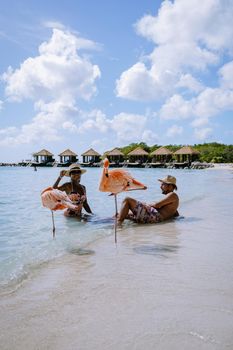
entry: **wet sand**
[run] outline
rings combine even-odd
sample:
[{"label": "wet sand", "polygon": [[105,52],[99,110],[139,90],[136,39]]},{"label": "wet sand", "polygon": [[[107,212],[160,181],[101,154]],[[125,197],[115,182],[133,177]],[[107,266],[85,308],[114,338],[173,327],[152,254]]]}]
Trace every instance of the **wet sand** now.
[{"label": "wet sand", "polygon": [[86,248],[90,254],[80,255],[80,250],[73,249],[69,255],[52,262],[40,269],[15,292],[1,297],[0,339],[1,350],[28,349],[71,350],[75,349],[86,350],[134,350],[204,349],[233,349],[232,325],[233,317],[233,306],[232,239],[229,244],[224,244],[218,234],[220,227],[215,223],[207,229],[212,230],[213,236],[206,235],[205,227],[200,210],[195,216],[160,224],[143,226],[137,225],[125,227],[118,232],[118,243],[115,247],[113,235],[95,242]]}]

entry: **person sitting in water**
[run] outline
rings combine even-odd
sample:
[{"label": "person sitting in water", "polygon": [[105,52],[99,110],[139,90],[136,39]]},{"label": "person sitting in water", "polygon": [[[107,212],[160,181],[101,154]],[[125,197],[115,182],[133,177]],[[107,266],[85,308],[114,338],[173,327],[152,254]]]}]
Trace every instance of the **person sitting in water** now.
[{"label": "person sitting in water", "polygon": [[164,179],[157,179],[161,182],[161,186],[162,193],[167,197],[157,202],[149,204],[143,203],[132,198],[128,197],[124,199],[118,218],[118,224],[121,225],[125,219],[131,220],[137,223],[157,223],[180,215],[177,210],[179,205],[179,196],[173,191],[177,189],[176,182],[176,178],[168,174]]},{"label": "person sitting in water", "polygon": [[[53,186],[53,188],[58,189],[62,191],[65,191],[66,193],[73,202],[73,203],[77,205],[77,210],[74,210],[68,209],[63,213],[67,216],[76,217],[81,217],[82,209],[83,208],[85,209],[87,213],[92,214],[93,214],[89,205],[87,201],[86,189],[85,186],[80,184],[81,176],[82,174],[86,172],[86,170],[80,168],[79,164],[71,164],[68,170],[63,170],[61,171],[59,176]],[[60,180],[65,176],[66,176],[70,177],[71,181],[65,183],[60,186],[58,186],[60,182]]]}]

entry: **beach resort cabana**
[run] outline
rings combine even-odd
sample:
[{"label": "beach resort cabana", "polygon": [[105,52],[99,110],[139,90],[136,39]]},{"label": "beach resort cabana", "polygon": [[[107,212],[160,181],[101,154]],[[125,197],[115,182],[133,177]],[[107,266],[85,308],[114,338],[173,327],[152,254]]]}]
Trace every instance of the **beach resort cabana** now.
[{"label": "beach resort cabana", "polygon": [[100,156],[101,156],[98,152],[91,148],[85,152],[81,155],[83,158],[83,163],[85,164],[96,163],[100,162]]},{"label": "beach resort cabana", "polygon": [[45,149],[42,149],[42,150],[38,152],[33,154],[34,160],[34,161],[39,164],[36,165],[47,165],[49,163],[53,164],[52,163],[56,160],[52,157],[54,156],[52,153]]},{"label": "beach resort cabana", "polygon": [[178,163],[188,163],[190,166],[191,162],[198,160],[200,152],[196,150],[190,146],[185,146],[174,152],[174,155]]},{"label": "beach resort cabana", "polygon": [[155,163],[163,163],[163,164],[167,162],[171,161],[173,152],[168,149],[169,148],[163,147],[161,147],[151,153],[150,156],[152,156],[152,162]]},{"label": "beach resort cabana", "polygon": [[71,149],[66,149],[66,150],[59,154],[60,159],[60,163],[65,165],[69,165],[73,163],[76,163],[77,161],[77,154],[70,150]]},{"label": "beach resort cabana", "polygon": [[119,163],[124,161],[124,155],[118,148],[114,148],[113,150],[105,152],[105,154],[109,160],[111,164],[112,163],[119,164]]},{"label": "beach resort cabana", "polygon": [[127,155],[129,158],[129,162],[132,163],[137,163],[141,164],[147,161],[148,161],[148,159],[149,153],[140,147],[137,147],[137,148],[127,154]]}]

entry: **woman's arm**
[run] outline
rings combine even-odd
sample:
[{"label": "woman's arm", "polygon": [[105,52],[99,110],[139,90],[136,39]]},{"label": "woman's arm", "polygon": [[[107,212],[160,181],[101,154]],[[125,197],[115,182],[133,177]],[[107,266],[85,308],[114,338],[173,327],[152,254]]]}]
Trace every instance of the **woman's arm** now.
[{"label": "woman's arm", "polygon": [[60,181],[65,174],[67,172],[64,170],[63,169],[60,173],[60,174],[53,186],[54,189],[57,189],[58,187],[58,183],[59,185]]},{"label": "woman's arm", "polygon": [[84,203],[83,201],[83,206],[87,213],[93,214],[91,209],[88,203],[87,199],[86,190],[85,186],[82,185],[85,197],[86,197]]},{"label": "woman's arm", "polygon": [[92,214],[94,213],[92,212],[90,207],[87,201],[87,199],[83,204],[84,209],[89,213]]}]

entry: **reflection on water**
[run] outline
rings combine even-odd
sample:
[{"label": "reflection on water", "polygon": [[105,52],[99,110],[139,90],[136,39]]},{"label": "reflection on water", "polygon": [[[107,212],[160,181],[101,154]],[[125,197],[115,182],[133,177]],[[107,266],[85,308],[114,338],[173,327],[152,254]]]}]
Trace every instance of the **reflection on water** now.
[{"label": "reflection on water", "polygon": [[132,249],[138,254],[142,254],[153,255],[167,258],[170,253],[176,253],[179,247],[176,245],[157,244],[155,245],[143,245],[135,247]]},{"label": "reflection on water", "polygon": [[115,218],[111,217],[104,218],[97,215],[92,215],[94,216],[89,216],[89,220],[88,218],[89,223],[93,224],[94,225],[99,225],[112,224],[110,225],[114,224],[114,219]]},{"label": "reflection on water", "polygon": [[71,248],[73,249],[69,249],[68,252],[71,254],[82,256],[80,255],[91,255],[95,254],[95,251],[89,249],[77,248]]},{"label": "reflection on water", "polygon": [[181,218],[180,216],[180,219],[184,219],[183,222],[184,223],[188,223],[201,221],[204,219],[200,217],[190,217],[192,216],[186,217],[182,216]]},{"label": "reflection on water", "polygon": [[[105,193],[99,192],[98,185],[102,169],[90,168],[82,179],[82,183],[87,187],[88,200],[94,215],[81,220],[66,218],[61,211],[54,213],[56,230],[56,239],[52,238],[52,225],[51,214],[47,209],[42,207],[40,195],[42,189],[54,183],[60,170],[53,168],[42,168],[35,172],[30,168],[22,168],[0,167],[0,202],[1,206],[0,225],[0,285],[21,278],[36,266],[68,253],[80,255],[83,253],[75,248],[86,247],[91,242],[99,238],[114,235],[114,220],[113,216],[115,211],[114,201]],[[192,171],[186,171],[179,169],[169,169],[169,174],[177,178],[180,200],[179,212],[185,216],[170,220],[165,223],[150,225],[137,225],[127,221],[121,230],[118,229],[119,241],[125,239],[131,252],[136,240],[135,252],[140,254],[163,255],[175,254],[174,246],[178,243],[173,239],[184,232],[198,232],[205,227],[209,237],[210,228],[215,230],[224,227],[226,232],[231,225],[232,220],[228,213],[231,207],[233,186],[229,186],[232,182],[232,173],[210,171],[206,172]],[[160,187],[156,179],[166,177],[168,169],[130,169],[133,176],[148,186],[148,191],[136,191],[129,194],[134,198],[141,201],[150,203],[156,201],[162,197]],[[126,192],[118,195],[118,203],[119,207],[126,194]]]}]

